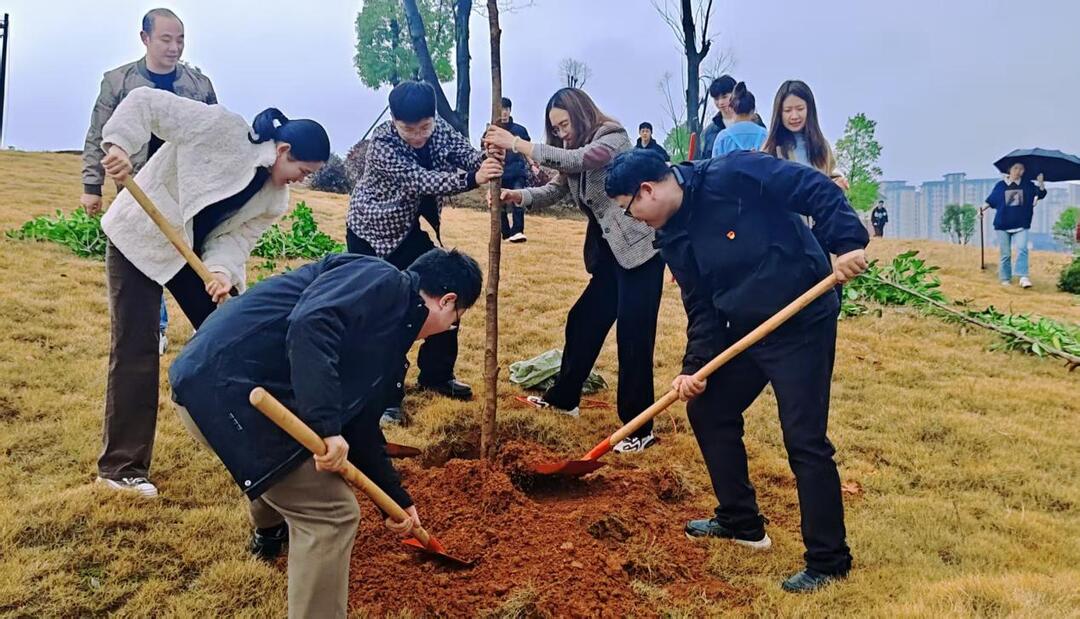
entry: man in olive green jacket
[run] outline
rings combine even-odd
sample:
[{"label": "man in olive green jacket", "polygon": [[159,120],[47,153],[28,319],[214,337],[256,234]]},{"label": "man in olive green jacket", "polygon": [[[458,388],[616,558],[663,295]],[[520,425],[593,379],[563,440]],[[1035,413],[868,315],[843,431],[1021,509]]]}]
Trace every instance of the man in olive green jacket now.
[{"label": "man in olive green jacket", "polygon": [[[95,214],[102,209],[101,195],[105,177],[101,161],[105,154],[101,147],[101,131],[117,106],[134,88],[147,87],[169,90],[180,96],[209,104],[217,104],[217,99],[211,81],[196,68],[179,62],[184,48],[184,26],[177,16],[169,9],[153,9],[143,17],[141,39],[146,48],[146,55],[141,59],[109,71],[105,74],[93,109],[82,156],[83,165],[82,172],[83,192],[80,202],[88,213]],[[162,143],[155,136],[147,146],[130,156],[136,173]]]},{"label": "man in olive green jacket", "polygon": [[[92,113],[82,155],[82,174],[83,192],[79,202],[89,215],[99,214],[102,209],[102,186],[106,178],[101,162],[105,155],[101,145],[103,127],[119,104],[132,90],[142,87],[158,88],[172,92],[179,96],[209,104],[217,104],[217,99],[211,81],[196,68],[180,62],[184,47],[184,25],[170,9],[157,8],[150,11],[143,17],[140,37],[146,49],[145,57],[109,71],[104,76]],[[152,135],[149,143],[137,152],[129,155],[136,174],[163,143],[161,139]],[[164,354],[167,344],[166,332],[168,317],[163,296],[161,305],[160,322],[159,354]]]}]

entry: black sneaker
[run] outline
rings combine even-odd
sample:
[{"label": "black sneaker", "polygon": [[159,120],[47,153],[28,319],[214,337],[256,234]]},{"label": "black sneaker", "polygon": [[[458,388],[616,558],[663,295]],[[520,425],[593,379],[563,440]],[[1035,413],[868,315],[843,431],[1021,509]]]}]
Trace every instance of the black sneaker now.
[{"label": "black sneaker", "polygon": [[284,548],[288,542],[288,527],[286,522],[275,527],[263,529],[257,528],[253,531],[249,544],[249,550],[251,554],[262,560],[271,561],[281,555]]},{"label": "black sneaker", "polygon": [[438,393],[447,397],[460,400],[471,400],[473,396],[473,391],[469,385],[459,381],[455,377],[449,380],[438,383],[419,383],[420,388]]},{"label": "black sneaker", "polygon": [[809,593],[820,589],[830,584],[835,581],[845,578],[848,573],[836,574],[830,575],[806,568],[793,575],[784,581],[781,586],[784,591],[795,593]]},{"label": "black sneaker", "polygon": [[613,447],[613,452],[622,454],[631,453],[639,453],[652,446],[658,443],[659,439],[650,433],[643,437],[629,437],[621,441]]},{"label": "black sneaker", "polygon": [[385,409],[380,419],[380,427],[394,426],[395,425],[399,426],[404,425],[406,420],[402,407],[398,406],[392,406]]},{"label": "black sneaker", "polygon": [[693,520],[688,522],[685,528],[685,535],[691,540],[713,538],[728,539],[737,544],[757,550],[768,550],[771,546],[771,541],[764,529],[765,520],[762,516],[762,524],[757,530],[738,533],[722,524],[715,517],[710,519]]}]

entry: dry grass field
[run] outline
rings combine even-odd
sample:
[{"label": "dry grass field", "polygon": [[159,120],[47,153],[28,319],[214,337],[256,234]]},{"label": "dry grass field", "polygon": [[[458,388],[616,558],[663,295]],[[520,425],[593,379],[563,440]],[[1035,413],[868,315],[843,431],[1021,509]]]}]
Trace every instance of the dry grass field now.
[{"label": "dry grass field", "polygon": [[[841,321],[830,430],[845,485],[847,523],[856,565],[848,581],[811,596],[785,595],[777,584],[801,562],[796,499],[771,396],[768,392],[747,413],[746,436],[753,478],[775,543],[771,551],[755,555],[716,542],[702,571],[752,594],[712,605],[647,586],[636,587],[642,616],[1069,616],[1080,616],[1080,371],[1068,375],[1057,362],[989,350],[996,338],[902,309],[887,309],[880,315]],[[153,476],[163,496],[152,503],[104,492],[92,486],[99,447],[108,340],[108,316],[102,262],[77,258],[62,247],[0,238],[0,616],[284,616],[286,580],[282,570],[250,559],[245,548],[248,529],[241,495],[217,460],[188,437],[169,406],[164,370]],[[532,217],[527,222],[528,243],[503,248],[500,357],[504,365],[561,345],[564,315],[585,283],[581,254],[584,226],[579,220]],[[993,270],[978,271],[978,249],[925,242],[875,240],[868,251],[883,259],[912,247],[942,269],[943,290],[952,298],[1080,323],[1080,301],[1053,288],[1065,256],[1034,253],[1032,290],[998,287]],[[74,208],[80,191],[77,156],[2,152],[0,156],[0,230],[12,229],[33,216]],[[532,439],[572,456],[582,452],[616,427],[614,411],[591,408],[579,420],[557,419],[515,406],[503,372],[500,426],[504,435]],[[656,424],[664,442],[640,456],[609,457],[615,465],[674,470],[685,482],[704,516],[712,509],[708,479],[680,404]],[[444,447],[475,428],[482,404],[452,402],[411,393],[407,401],[412,423],[389,438],[423,447]],[[658,396],[679,368],[686,323],[675,285],[667,285],[659,322],[655,377]],[[486,260],[487,216],[482,211],[456,208],[444,212],[444,240]],[[483,358],[483,302],[463,320],[459,377],[479,388]],[[346,197],[299,190],[293,196],[312,205],[323,228],[342,239]],[[166,365],[191,331],[174,304]],[[614,335],[610,336],[597,368],[612,384],[616,375]],[[596,396],[612,402],[613,388]],[[418,505],[421,515],[440,506]],[[377,516],[364,504],[365,518]]]}]

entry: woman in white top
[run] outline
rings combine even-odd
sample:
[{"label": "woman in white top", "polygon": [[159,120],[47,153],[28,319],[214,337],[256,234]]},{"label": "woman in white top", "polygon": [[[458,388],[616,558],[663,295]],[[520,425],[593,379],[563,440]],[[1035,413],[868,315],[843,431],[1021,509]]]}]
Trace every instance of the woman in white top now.
[{"label": "woman in white top", "polygon": [[158,407],[159,366],[158,343],[159,300],[163,287],[168,288],[193,326],[197,328],[232,289],[244,290],[247,258],[262,233],[285,213],[289,204],[288,185],[318,170],[330,156],[329,140],[324,129],[313,120],[290,120],[273,107],[260,113],[252,124],[219,105],[209,105],[150,88],[137,88],[118,105],[102,132],[105,172],[119,183],[126,181],[132,170],[130,157],[156,136],[165,142],[134,179],[213,273],[213,281],[205,285],[128,192],[120,193],[100,222],[107,237],[106,271],[111,319],[111,341],[104,421],[104,446],[98,462],[98,482],[113,489],[134,491],[145,497],[157,496],[157,489],[148,479]]}]

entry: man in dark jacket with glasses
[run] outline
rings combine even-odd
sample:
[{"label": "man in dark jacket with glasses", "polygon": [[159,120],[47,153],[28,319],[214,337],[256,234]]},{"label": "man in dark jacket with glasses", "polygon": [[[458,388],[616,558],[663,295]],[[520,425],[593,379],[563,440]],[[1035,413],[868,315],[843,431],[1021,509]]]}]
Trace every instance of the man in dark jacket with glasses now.
[{"label": "man in dark jacket with glasses", "polygon": [[[704,381],[692,376],[711,359],[833,272],[843,283],[866,269],[867,232],[840,189],[827,177],[813,169],[759,152],[742,151],[711,159],[669,166],[656,154],[637,150],[618,155],[609,169],[605,190],[633,217],[656,229],[657,246],[679,283],[688,319],[686,352],[682,372],[671,385],[687,403],[688,416],[705,460],[719,504],[713,518],[689,521],[685,530],[690,538],[722,538],[761,551],[771,546],[748,474],[742,414],[769,383],[776,394],[784,441],[799,494],[806,568],[785,580],[782,588],[792,592],[812,591],[846,575],[852,564],[846,540],[839,477],[826,431],[839,306],[838,295],[825,294]],[[815,234],[800,220],[800,215],[811,215],[816,223]],[[815,236],[816,232],[829,252],[838,256],[834,268]]]}]

